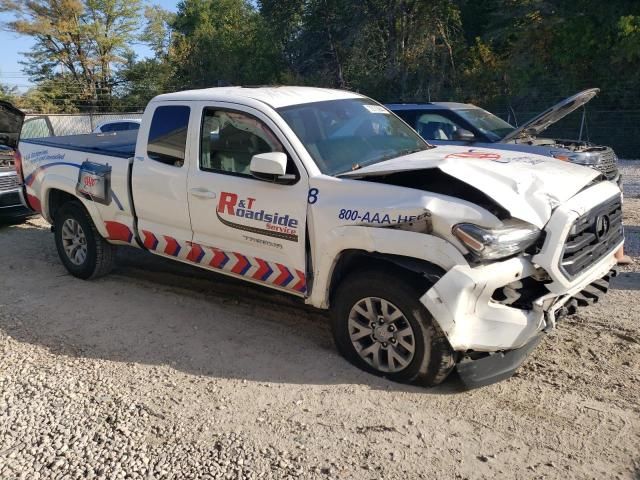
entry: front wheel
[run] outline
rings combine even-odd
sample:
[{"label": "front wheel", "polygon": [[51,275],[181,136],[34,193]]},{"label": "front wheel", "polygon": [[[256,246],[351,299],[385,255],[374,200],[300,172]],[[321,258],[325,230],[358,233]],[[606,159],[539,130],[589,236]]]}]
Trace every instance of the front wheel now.
[{"label": "front wheel", "polygon": [[420,293],[408,279],[376,271],[370,271],[349,275],[339,286],[333,300],[332,313],[332,331],[337,348],[346,359],[363,370],[403,383],[415,383],[425,385],[435,385],[443,381],[455,365],[454,354],[446,338],[424,306],[418,301]]},{"label": "front wheel", "polygon": [[56,214],[54,219],[56,245],[60,259],[68,271],[73,275],[82,279],[96,278],[106,274],[112,269],[115,253],[115,247],[104,240],[95,227],[88,213],[80,203],[71,202],[63,205]]}]

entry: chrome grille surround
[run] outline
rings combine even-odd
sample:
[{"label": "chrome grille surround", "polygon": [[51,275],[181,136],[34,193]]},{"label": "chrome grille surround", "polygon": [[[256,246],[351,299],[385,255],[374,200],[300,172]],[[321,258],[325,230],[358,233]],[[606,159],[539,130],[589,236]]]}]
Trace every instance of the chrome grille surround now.
[{"label": "chrome grille surround", "polygon": [[594,165],[595,168],[603,173],[607,178],[611,180],[615,178],[618,174],[618,168],[616,155],[612,149],[607,147],[600,155],[598,164]]},{"label": "chrome grille surround", "polygon": [[596,263],[617,246],[624,237],[622,222],[622,204],[621,197],[617,196],[591,209],[577,218],[574,222],[565,240],[559,264],[560,271],[569,279],[573,278],[583,272]]}]

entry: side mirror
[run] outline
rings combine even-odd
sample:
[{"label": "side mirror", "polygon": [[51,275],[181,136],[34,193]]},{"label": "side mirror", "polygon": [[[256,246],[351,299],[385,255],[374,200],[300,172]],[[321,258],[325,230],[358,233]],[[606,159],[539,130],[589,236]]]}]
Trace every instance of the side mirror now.
[{"label": "side mirror", "polygon": [[295,182],[296,178],[295,175],[286,175],[287,159],[287,155],[282,152],[268,152],[254,155],[251,160],[250,167],[250,171],[251,175],[258,179],[275,183],[287,184]]},{"label": "side mirror", "polygon": [[460,128],[459,128],[454,132],[453,136],[453,140],[460,141],[468,142],[472,142],[476,140],[476,138],[474,134],[468,130]]}]

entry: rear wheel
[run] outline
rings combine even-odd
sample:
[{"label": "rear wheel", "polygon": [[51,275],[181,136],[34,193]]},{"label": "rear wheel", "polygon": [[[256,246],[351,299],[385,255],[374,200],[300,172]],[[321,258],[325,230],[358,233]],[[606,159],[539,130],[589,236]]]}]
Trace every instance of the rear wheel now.
[{"label": "rear wheel", "polygon": [[54,222],[55,228],[55,238],[57,250],[63,264],[72,275],[84,279],[95,278],[107,274],[112,268],[115,255],[115,247],[104,240],[97,230],[85,208],[78,202],[70,202],[63,205],[56,214]]},{"label": "rear wheel", "polygon": [[421,293],[408,279],[377,271],[369,271],[349,275],[339,286],[333,300],[332,315],[332,331],[338,350],[349,361],[363,370],[403,383],[416,383],[424,385],[435,385],[444,380],[454,366],[454,355],[444,335],[426,309],[418,300]]}]

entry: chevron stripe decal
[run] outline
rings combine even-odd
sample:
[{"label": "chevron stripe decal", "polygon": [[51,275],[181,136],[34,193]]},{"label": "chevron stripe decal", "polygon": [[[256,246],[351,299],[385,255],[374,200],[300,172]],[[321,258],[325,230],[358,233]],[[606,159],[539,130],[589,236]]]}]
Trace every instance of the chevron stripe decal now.
[{"label": "chevron stripe decal", "polygon": [[[237,252],[225,251],[215,247],[202,245],[192,242],[179,240],[167,235],[159,235],[146,230],[141,230],[142,241],[145,248],[158,254],[172,257],[212,269],[219,270],[260,282],[269,285],[275,286],[299,293],[306,294],[307,290],[305,273],[276,262],[270,262],[263,259],[249,256]],[[133,243],[133,234],[130,228],[117,222],[104,222],[110,239],[129,243]]]},{"label": "chevron stripe decal", "polygon": [[259,267],[257,271],[253,274],[252,278],[262,281],[266,281],[269,276],[273,273],[273,269],[271,268],[270,264],[261,259],[255,258],[256,262],[257,262]]},{"label": "chevron stripe decal", "polygon": [[297,283],[292,287],[295,290],[299,292],[304,293],[306,292],[306,279],[304,273],[299,270],[296,270]]},{"label": "chevron stripe decal", "polygon": [[205,253],[201,246],[197,244],[192,244],[191,249],[188,255],[187,260],[188,260],[195,263],[200,263],[205,254]]},{"label": "chevron stripe decal", "polygon": [[273,283],[277,285],[282,287],[286,287],[294,278],[291,272],[288,268],[281,264],[276,264],[276,265],[280,272],[280,275],[275,279]]},{"label": "chevron stripe decal", "polygon": [[224,252],[218,249],[212,248],[214,252],[214,256],[212,260],[209,264],[211,266],[218,269],[223,269],[228,262],[229,258]]},{"label": "chevron stripe decal", "polygon": [[173,256],[178,256],[179,253],[181,249],[181,247],[177,240],[171,237],[165,235],[164,238],[167,242],[164,251],[165,254]]},{"label": "chevron stripe decal", "polygon": [[154,250],[157,248],[158,244],[158,240],[156,236],[152,233],[148,231],[144,230],[142,230],[142,231],[144,238],[144,243],[143,241],[145,248],[146,248],[150,250]]}]

